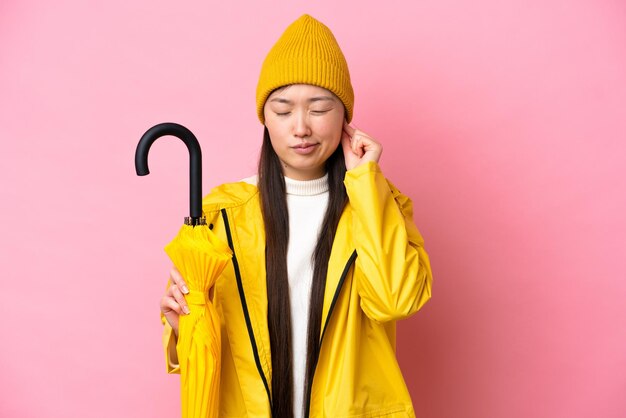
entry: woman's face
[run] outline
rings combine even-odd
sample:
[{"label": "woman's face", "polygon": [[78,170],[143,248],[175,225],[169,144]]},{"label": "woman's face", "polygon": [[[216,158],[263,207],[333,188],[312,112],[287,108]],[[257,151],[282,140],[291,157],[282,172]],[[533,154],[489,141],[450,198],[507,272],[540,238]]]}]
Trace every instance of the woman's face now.
[{"label": "woman's face", "polygon": [[290,178],[298,180],[309,180],[322,177],[325,173],[325,162],[339,146],[342,134],[345,109],[342,102],[329,90],[316,86],[305,84],[294,84],[276,89],[268,98],[264,106],[265,123],[270,135],[272,146],[281,161],[284,175]]}]

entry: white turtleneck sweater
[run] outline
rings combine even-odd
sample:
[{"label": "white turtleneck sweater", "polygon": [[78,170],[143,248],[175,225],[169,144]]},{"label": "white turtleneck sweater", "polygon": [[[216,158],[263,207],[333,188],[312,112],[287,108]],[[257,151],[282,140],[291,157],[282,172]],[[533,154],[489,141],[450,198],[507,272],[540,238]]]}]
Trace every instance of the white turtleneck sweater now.
[{"label": "white turtleneck sweater", "polygon": [[[298,418],[303,415],[307,346],[307,329],[313,271],[313,257],[319,234],[327,207],[329,194],[328,187],[328,173],[322,178],[302,181],[285,177],[287,200],[289,215],[289,237],[287,261],[292,328],[292,342],[294,393],[294,417]],[[242,180],[248,183],[256,185],[257,177],[253,176]]]}]

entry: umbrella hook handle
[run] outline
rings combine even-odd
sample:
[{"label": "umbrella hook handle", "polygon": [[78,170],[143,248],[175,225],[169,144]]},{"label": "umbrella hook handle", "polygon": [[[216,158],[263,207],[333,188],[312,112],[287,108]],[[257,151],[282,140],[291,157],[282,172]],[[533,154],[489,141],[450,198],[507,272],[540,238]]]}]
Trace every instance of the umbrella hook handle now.
[{"label": "umbrella hook handle", "polygon": [[194,134],[187,128],[179,124],[173,123],[161,123],[152,127],[143,134],[137,146],[135,156],[135,167],[137,175],[142,176],[149,174],[148,163],[148,154],[151,146],[158,138],[168,135],[174,136],[182,140],[186,145],[188,149],[190,157],[190,218],[185,218],[185,223],[193,225],[197,225],[202,223],[202,160],[200,144]]}]

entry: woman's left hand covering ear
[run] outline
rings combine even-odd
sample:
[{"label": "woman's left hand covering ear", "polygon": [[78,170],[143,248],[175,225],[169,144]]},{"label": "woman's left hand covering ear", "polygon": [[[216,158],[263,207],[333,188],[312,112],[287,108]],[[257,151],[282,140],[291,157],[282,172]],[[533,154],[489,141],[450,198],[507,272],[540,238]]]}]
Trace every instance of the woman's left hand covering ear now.
[{"label": "woman's left hand covering ear", "polygon": [[344,123],[341,142],[343,149],[347,171],[357,167],[370,161],[378,162],[382,153],[382,145],[373,138],[361,130],[351,127],[345,120]]}]

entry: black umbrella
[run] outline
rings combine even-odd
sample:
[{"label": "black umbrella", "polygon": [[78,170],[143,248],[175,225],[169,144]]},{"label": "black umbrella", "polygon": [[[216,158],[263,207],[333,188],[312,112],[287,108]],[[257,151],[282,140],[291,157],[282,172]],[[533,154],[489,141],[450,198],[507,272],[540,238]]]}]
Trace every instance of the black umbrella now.
[{"label": "black umbrella", "polygon": [[190,292],[184,296],[191,312],[187,315],[181,315],[179,322],[178,341],[176,347],[179,360],[181,376],[181,396],[182,418],[217,417],[219,412],[219,386],[221,367],[221,345],[220,322],[218,314],[208,297],[208,292],[232,256],[230,248],[217,237],[206,225],[206,218],[202,216],[201,187],[201,150],[198,141],[190,130],[181,125],[173,123],[163,123],[150,128],[140,139],[135,156],[135,167],[138,175],[149,175],[147,158],[150,147],[161,136],[171,135],[180,138],[187,146],[190,156],[190,216],[185,218],[185,222],[178,234],[164,249],[185,280]]}]

